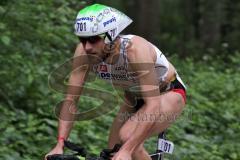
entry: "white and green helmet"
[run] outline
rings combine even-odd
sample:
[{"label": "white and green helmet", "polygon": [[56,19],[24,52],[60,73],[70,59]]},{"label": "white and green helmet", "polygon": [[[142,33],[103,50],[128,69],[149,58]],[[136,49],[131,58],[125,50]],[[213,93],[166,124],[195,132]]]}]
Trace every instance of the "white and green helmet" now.
[{"label": "white and green helmet", "polygon": [[99,4],[95,4],[90,6],[84,8],[84,9],[80,10],[77,16],[74,27],[75,29],[75,34],[78,36],[82,37],[86,37],[98,35],[105,33],[106,34],[105,43],[108,43],[115,40],[115,39],[120,33],[122,31],[131,23],[132,23],[132,20],[127,16],[123,13],[113,8],[103,5]]}]

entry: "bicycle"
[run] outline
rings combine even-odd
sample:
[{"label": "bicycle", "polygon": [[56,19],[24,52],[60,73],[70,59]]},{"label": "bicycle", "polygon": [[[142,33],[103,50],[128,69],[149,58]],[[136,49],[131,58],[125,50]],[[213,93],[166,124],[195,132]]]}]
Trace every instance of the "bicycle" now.
[{"label": "bicycle", "polygon": [[[68,141],[64,141],[64,146],[69,149],[76,152],[70,155],[63,154],[59,154],[51,155],[47,156],[47,160],[111,160],[112,157],[114,153],[118,152],[118,151],[121,147],[121,145],[120,144],[116,144],[112,149],[103,149],[100,153],[99,157],[95,157],[89,156],[84,148],[77,145],[73,143]],[[151,154],[150,155],[152,159],[153,160],[163,160],[163,157],[164,153],[172,154],[174,149],[174,145],[173,142],[166,140],[166,133],[164,132],[159,134],[157,144],[157,149],[155,153]]]}]

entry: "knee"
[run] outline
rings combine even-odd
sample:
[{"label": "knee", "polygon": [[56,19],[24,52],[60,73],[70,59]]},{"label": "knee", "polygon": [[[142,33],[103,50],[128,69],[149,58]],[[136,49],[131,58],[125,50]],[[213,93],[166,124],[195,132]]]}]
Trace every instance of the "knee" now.
[{"label": "knee", "polygon": [[146,152],[143,146],[144,145],[140,145],[139,147],[134,150],[133,155],[132,155],[134,159],[138,159],[138,157],[144,157],[144,156]]}]

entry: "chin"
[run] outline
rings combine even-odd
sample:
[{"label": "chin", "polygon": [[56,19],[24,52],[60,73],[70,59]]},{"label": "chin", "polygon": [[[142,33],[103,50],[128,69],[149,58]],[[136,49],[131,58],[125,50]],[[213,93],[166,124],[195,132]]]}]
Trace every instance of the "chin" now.
[{"label": "chin", "polygon": [[89,56],[90,60],[94,63],[99,63],[101,61],[101,57],[97,54],[95,53],[91,53],[93,54],[89,54]]}]

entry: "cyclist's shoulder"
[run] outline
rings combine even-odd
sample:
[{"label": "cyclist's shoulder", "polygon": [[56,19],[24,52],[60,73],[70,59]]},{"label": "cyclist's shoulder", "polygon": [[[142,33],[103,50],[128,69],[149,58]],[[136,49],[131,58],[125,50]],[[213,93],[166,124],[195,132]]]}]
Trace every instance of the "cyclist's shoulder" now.
[{"label": "cyclist's shoulder", "polygon": [[125,35],[122,37],[129,37],[130,41],[129,44],[127,48],[127,53],[128,53],[127,55],[128,59],[134,59],[140,57],[144,58],[145,57],[149,57],[150,51],[149,46],[150,48],[149,42],[150,41],[148,41],[144,38],[140,36],[136,35]]},{"label": "cyclist's shoulder", "polygon": [[126,34],[124,35],[120,35],[121,38],[126,39],[127,39],[131,42],[135,44],[142,43],[147,43],[148,41],[144,38],[140,36],[132,34]]}]

